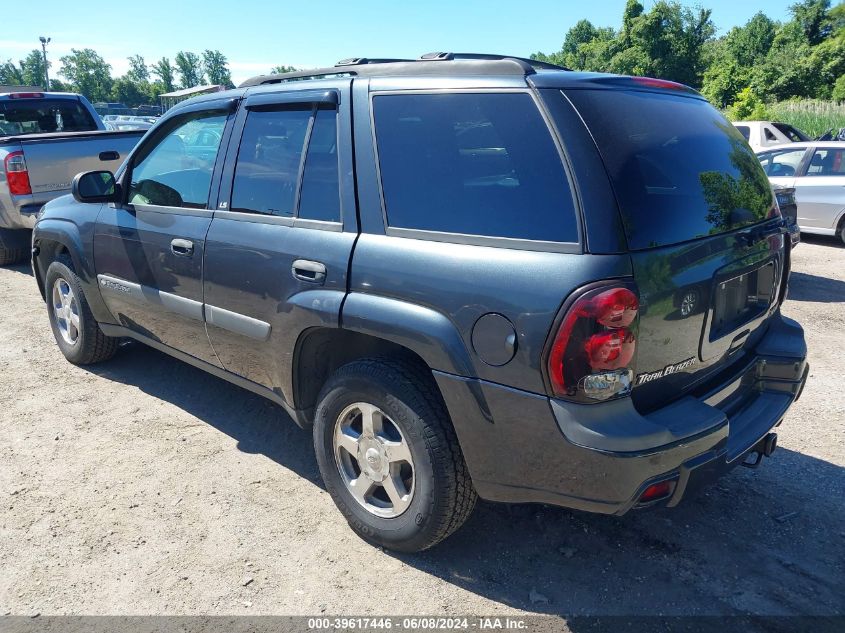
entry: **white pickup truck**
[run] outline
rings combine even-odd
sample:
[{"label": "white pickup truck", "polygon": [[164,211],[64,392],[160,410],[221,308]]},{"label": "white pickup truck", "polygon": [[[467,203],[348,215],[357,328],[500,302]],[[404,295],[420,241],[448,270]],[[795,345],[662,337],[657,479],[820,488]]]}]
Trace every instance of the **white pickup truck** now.
[{"label": "white pickup truck", "polygon": [[27,258],[30,248],[31,230],[42,206],[52,199],[70,192],[72,179],[78,173],[95,169],[115,170],[144,134],[145,130],[108,131],[92,106],[82,95],[32,91],[13,92],[0,92],[0,265],[15,263]]},{"label": "white pickup truck", "polygon": [[811,140],[807,135],[793,126],[785,123],[769,121],[737,121],[732,123],[744,137],[755,152],[759,152],[771,146],[792,142],[806,142]]}]

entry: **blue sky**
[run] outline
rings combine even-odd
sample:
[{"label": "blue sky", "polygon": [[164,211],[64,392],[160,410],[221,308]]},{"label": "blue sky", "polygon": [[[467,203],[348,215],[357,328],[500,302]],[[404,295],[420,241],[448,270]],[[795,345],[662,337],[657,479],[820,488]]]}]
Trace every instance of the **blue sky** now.
[{"label": "blue sky", "polygon": [[[48,50],[53,74],[59,69],[59,57],[74,48],[93,48],[110,63],[116,76],[127,70],[126,56],[138,53],[149,63],[163,56],[172,58],[179,49],[200,52],[207,48],[218,48],[228,57],[235,84],[280,63],[305,68],[334,64],[337,60],[350,56],[413,57],[434,50],[465,52],[494,52],[525,56],[537,51],[558,51],[567,30],[583,17],[597,25],[619,27],[625,0],[595,0],[591,2],[560,0],[450,2],[446,0],[415,2],[309,0],[294,2],[262,2],[255,0],[177,0],[170,2],[131,2],[122,7],[120,2],[40,0],[29,10],[4,11],[0,36],[0,61],[17,60],[39,45],[39,35],[52,37]],[[700,4],[713,10],[713,19],[720,33],[746,21],[761,8],[773,19],[786,20],[791,0],[768,0],[765,5],[737,0],[695,0],[683,4]],[[646,0],[642,3],[648,8],[654,3]]]}]

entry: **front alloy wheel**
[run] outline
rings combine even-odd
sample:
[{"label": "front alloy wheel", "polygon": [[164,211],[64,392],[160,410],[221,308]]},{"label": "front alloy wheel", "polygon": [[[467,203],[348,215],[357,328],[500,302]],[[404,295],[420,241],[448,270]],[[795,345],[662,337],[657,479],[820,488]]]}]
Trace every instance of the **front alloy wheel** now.
[{"label": "front alloy wheel", "polygon": [[79,337],[80,320],[79,313],[79,306],[72,288],[64,278],[59,277],[54,281],[52,292],[52,301],[58,333],[67,344],[71,346],[75,345]]}]

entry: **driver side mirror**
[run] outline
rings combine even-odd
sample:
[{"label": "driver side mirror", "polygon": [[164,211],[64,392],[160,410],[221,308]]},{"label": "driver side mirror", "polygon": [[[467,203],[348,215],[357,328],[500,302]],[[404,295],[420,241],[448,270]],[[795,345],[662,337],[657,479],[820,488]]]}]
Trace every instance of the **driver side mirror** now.
[{"label": "driver side mirror", "polygon": [[87,203],[119,202],[120,197],[120,186],[116,182],[113,174],[108,171],[91,171],[78,174],[72,181],[72,195],[78,202]]}]

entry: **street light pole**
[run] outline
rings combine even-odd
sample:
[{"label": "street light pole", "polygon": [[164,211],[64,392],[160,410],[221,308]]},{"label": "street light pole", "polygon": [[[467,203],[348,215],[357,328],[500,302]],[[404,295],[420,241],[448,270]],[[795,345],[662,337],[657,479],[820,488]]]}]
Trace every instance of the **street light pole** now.
[{"label": "street light pole", "polygon": [[51,42],[51,38],[46,38],[42,35],[39,39],[42,45],[44,67],[45,79],[46,84],[45,89],[49,91],[50,89],[47,55],[46,50],[46,45]]}]

